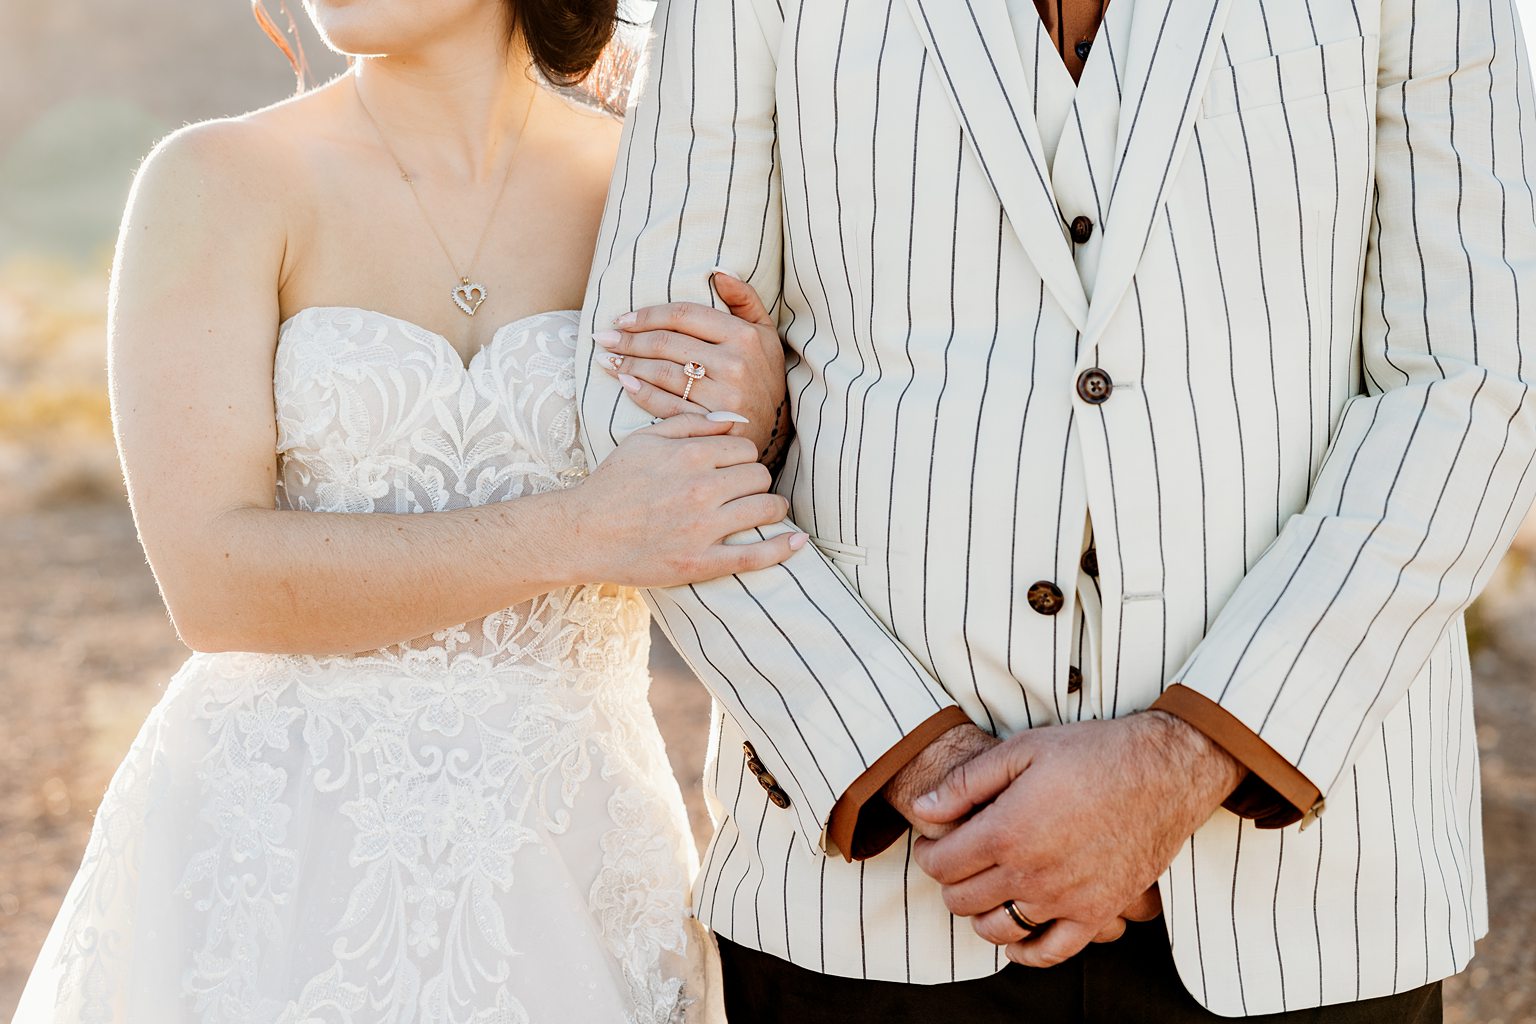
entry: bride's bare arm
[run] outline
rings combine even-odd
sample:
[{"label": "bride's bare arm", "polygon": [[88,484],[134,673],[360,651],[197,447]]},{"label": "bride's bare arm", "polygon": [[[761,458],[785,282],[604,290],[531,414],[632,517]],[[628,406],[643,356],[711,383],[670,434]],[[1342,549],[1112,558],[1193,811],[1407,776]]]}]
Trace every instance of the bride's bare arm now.
[{"label": "bride's bare arm", "polygon": [[803,536],[744,545],[723,545],[722,537],[784,518],[784,499],[764,492],[770,482],[751,441],[723,435],[731,425],[688,415],[637,433],[582,484],[568,490],[463,510],[406,515],[298,512],[273,509],[276,477],[273,364],[287,232],[284,184],[265,164],[251,125],[218,122],[185,131],[160,147],[140,172],[123,226],[113,275],[109,354],[114,422],[139,535],[182,640],[195,649],[307,653],[359,651],[405,640],[579,581],[669,586],[776,564],[805,542]]}]

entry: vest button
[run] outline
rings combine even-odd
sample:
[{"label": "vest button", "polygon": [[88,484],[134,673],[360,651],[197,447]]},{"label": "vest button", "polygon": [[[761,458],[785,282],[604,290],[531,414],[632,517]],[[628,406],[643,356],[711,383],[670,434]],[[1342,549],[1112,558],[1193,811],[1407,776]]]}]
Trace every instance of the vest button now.
[{"label": "vest button", "polygon": [[1080,61],[1086,61],[1092,48],[1092,40],[1086,39],[1076,43],[1073,50]]},{"label": "vest button", "polygon": [[1080,215],[1071,222],[1069,230],[1072,241],[1077,244],[1085,244],[1092,236],[1094,228],[1094,222],[1086,216]]},{"label": "vest button", "polygon": [[1080,566],[1082,571],[1092,578],[1097,578],[1099,574],[1099,569],[1096,548],[1091,546],[1081,555]]},{"label": "vest button", "polygon": [[1111,377],[1102,369],[1095,367],[1082,372],[1077,379],[1076,386],[1077,394],[1084,402],[1095,405],[1103,404],[1110,397],[1114,386]]},{"label": "vest button", "polygon": [[1073,666],[1069,668],[1067,690],[1068,694],[1076,694],[1081,690],[1083,683],[1083,674],[1079,668]]},{"label": "vest button", "polygon": [[1056,615],[1064,606],[1064,595],[1058,586],[1052,582],[1042,580],[1031,585],[1026,595],[1027,602],[1032,609],[1042,615]]}]

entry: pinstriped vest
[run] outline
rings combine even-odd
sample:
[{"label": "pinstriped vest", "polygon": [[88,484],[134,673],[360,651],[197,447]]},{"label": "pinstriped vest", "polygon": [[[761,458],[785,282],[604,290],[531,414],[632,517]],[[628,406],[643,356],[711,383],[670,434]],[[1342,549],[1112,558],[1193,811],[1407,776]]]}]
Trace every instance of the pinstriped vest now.
[{"label": "pinstriped vest", "polygon": [[[1135,0],[1117,0],[1109,5],[1081,79],[1075,82],[1062,62],[1032,0],[1007,0],[1008,12],[1036,101],[1034,113],[1059,212],[1065,226],[1086,217],[1091,232],[1085,242],[1072,241],[1075,267],[1091,300],[1105,230],[1105,200],[1112,184],[1112,170],[1121,109],[1120,66],[1126,53]],[[1056,716],[1063,722],[1097,717],[1103,675],[1101,665],[1102,608],[1097,577],[1081,569],[1074,580],[1051,581],[1064,590],[1075,585],[1075,600],[1070,602],[1073,617],[1072,668],[1077,670]],[[1084,522],[1084,547],[1091,545],[1092,525]],[[1112,93],[1115,102],[1094,102]]]}]

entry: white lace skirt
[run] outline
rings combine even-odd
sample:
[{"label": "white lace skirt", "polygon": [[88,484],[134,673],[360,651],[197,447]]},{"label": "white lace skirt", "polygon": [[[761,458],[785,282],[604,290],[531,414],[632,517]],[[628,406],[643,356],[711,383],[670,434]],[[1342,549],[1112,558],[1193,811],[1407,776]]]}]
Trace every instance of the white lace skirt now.
[{"label": "white lace skirt", "polygon": [[720,1020],[712,942],[689,913],[687,888],[697,862],[679,793],[647,702],[643,660],[602,658],[573,676],[521,668],[488,670],[482,659],[457,663],[442,650],[396,650],[390,658],[316,659],[253,655],[196,655],[178,672],[110,783],[79,871],[24,992],[16,1022],[471,1022],[664,1022]]}]

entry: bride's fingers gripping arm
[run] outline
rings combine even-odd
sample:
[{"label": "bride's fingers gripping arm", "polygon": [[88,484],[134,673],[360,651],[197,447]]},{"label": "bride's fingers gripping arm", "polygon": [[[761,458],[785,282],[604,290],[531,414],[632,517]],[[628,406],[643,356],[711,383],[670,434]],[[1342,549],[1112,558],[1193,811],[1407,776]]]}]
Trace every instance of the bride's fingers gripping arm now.
[{"label": "bride's fingers gripping arm", "polygon": [[[597,364],[617,380],[635,402],[653,415],[663,417],[689,411],[731,409],[751,420],[732,431],[757,443],[760,453],[767,454],[775,437],[783,434],[787,413],[784,348],[775,322],[754,287],[717,268],[708,274],[717,294],[728,308],[722,311],[700,303],[678,302],[650,306],[620,314],[611,328],[595,332],[593,340],[604,351]],[[687,375],[691,363],[696,376]]]},{"label": "bride's fingers gripping arm", "polygon": [[[326,653],[376,648],[472,619],[564,585],[585,582],[681,584],[788,558],[791,537],[747,547],[723,545],[723,537],[782,519],[784,500],[761,494],[767,483],[751,443],[723,435],[732,424],[690,416],[631,438],[621,455],[575,488],[478,507],[421,514],[341,514],[274,509],[277,462],[273,373],[293,194],[272,154],[281,147],[263,129],[242,121],[201,125],[172,137],[147,160],[133,191],[114,268],[108,342],[114,423],[139,534],[182,639],[195,649]],[[657,532],[653,515],[670,527]]]}]

